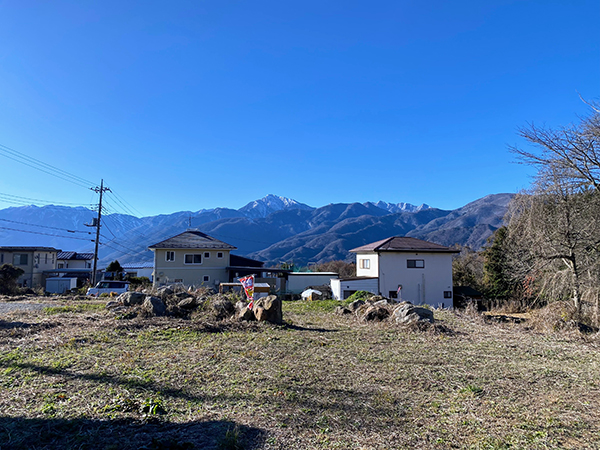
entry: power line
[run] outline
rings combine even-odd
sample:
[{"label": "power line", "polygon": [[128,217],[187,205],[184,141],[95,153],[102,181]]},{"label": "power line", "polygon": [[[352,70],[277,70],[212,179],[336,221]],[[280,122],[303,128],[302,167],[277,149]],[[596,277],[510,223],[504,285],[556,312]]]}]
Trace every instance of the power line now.
[{"label": "power line", "polygon": [[[21,203],[24,204],[39,203],[43,203],[48,205],[69,206],[88,206],[78,203],[74,203],[51,201],[38,199],[26,197],[12,195],[10,194],[0,193],[0,200],[17,204]],[[89,205],[91,206],[91,202]]]},{"label": "power line", "polygon": [[34,158],[0,143],[0,155],[40,171],[81,187],[87,188],[94,183],[56,167]]},{"label": "power line", "polygon": [[93,241],[95,240],[91,239],[80,238],[72,236],[64,236],[53,234],[41,232],[32,231],[16,229],[12,228],[4,227],[0,226],[0,229],[20,232],[34,234],[43,235],[68,239],[72,239],[79,240],[95,242]]},{"label": "power line", "polygon": [[76,233],[91,234],[90,232],[77,230],[70,230],[68,229],[49,226],[33,224],[23,222],[0,218],[1,221],[9,222],[18,224],[31,226],[44,228],[51,229],[73,233]]}]

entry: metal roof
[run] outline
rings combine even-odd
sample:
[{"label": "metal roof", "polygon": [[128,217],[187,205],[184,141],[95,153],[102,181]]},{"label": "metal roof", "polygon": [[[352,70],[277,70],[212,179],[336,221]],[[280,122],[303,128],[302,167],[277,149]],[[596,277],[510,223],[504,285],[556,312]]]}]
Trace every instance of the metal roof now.
[{"label": "metal roof", "polygon": [[203,250],[207,249],[228,250],[234,250],[236,247],[221,241],[197,230],[188,230],[178,235],[150,246],[148,248],[152,250],[155,249],[199,249]]},{"label": "metal roof", "polygon": [[26,246],[0,246],[0,251],[6,251],[10,252],[19,251],[33,251],[31,252],[39,251],[54,252],[52,251],[59,252],[62,250],[51,247]]},{"label": "metal roof", "polygon": [[79,253],[72,251],[67,251],[69,252],[62,251],[57,254],[57,260],[92,260],[94,257],[94,253]]},{"label": "metal roof", "polygon": [[350,252],[356,253],[373,252],[429,252],[452,253],[458,253],[461,251],[430,242],[410,237],[403,237],[395,236],[350,250]]},{"label": "metal roof", "polygon": [[136,263],[129,263],[121,264],[121,267],[126,270],[139,269],[143,269],[154,268],[154,263],[152,262],[140,262]]}]

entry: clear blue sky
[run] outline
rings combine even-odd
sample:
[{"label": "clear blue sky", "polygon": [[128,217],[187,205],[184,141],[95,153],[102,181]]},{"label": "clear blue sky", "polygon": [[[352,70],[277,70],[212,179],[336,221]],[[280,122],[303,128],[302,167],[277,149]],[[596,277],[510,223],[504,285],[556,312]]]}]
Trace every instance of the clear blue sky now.
[{"label": "clear blue sky", "polygon": [[[520,143],[515,130],[530,121],[555,126],[571,123],[588,110],[579,98],[600,100],[600,3],[596,1],[250,1],[54,1],[0,0],[0,143],[99,184],[101,178],[143,215],[225,206],[236,208],[272,192],[315,206],[338,202],[369,201],[407,202],[451,209],[491,193],[514,192],[529,185],[531,169],[515,164],[506,146]],[[0,156],[0,193],[63,202],[86,204],[96,200],[91,192]]]}]

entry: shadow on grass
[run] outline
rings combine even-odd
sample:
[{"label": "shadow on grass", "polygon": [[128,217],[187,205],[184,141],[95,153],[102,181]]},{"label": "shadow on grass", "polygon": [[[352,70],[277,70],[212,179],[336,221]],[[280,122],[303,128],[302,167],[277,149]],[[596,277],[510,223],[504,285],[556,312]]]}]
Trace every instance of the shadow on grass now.
[{"label": "shadow on grass", "polygon": [[39,450],[50,449],[122,449],[173,450],[196,449],[241,449],[250,450],[260,448],[264,443],[265,431],[237,424],[231,421],[218,421],[175,423],[166,422],[150,423],[143,423],[121,420],[61,419],[37,419],[0,417],[0,450],[11,449],[33,449]]},{"label": "shadow on grass", "polygon": [[340,331],[336,329],[314,328],[304,327],[287,323],[284,322],[283,326],[282,326],[284,329],[298,331],[312,331],[321,333],[326,332],[336,332]]}]

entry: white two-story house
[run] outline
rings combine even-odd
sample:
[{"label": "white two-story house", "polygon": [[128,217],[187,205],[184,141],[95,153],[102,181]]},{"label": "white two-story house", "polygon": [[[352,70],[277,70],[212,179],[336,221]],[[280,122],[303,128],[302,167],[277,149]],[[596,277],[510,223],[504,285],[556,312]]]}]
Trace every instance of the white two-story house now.
[{"label": "white two-story house", "polygon": [[186,286],[197,286],[218,287],[220,282],[227,282],[229,274],[227,269],[230,265],[230,253],[235,247],[196,230],[188,230],[180,234],[148,247],[154,254],[153,286],[160,286],[170,284],[182,284]]},{"label": "white two-story house", "polygon": [[366,290],[390,298],[409,301],[414,304],[426,304],[436,307],[452,307],[452,256],[460,251],[445,246],[409,237],[392,237],[362,246],[351,250],[356,256],[356,277],[348,279],[332,280],[333,298],[344,299],[357,290]]}]

